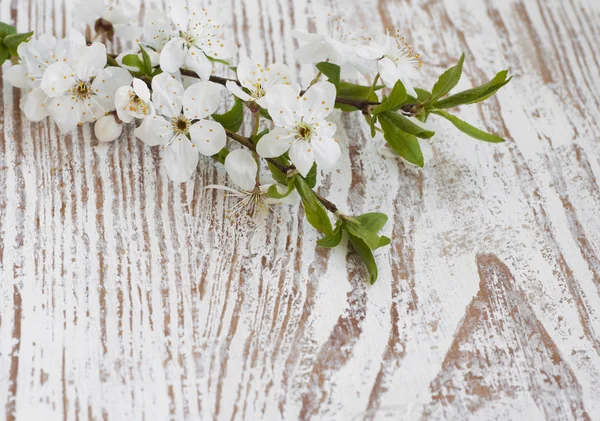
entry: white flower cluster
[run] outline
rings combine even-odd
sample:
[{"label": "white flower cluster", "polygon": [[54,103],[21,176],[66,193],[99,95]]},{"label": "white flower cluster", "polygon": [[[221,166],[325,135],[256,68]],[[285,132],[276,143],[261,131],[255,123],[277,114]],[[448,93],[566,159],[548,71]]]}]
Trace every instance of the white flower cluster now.
[{"label": "white flower cluster", "polygon": [[[283,154],[302,176],[307,176],[314,164],[322,171],[331,171],[342,153],[336,135],[336,125],[328,120],[336,102],[336,87],[328,81],[314,82],[303,92],[289,67],[280,63],[265,65],[242,56],[236,69],[237,79],[218,84],[211,80],[214,62],[224,62],[236,56],[238,48],[234,42],[223,37],[221,25],[204,9],[180,1],[172,6],[168,15],[153,11],[147,15],[142,29],[137,24],[139,9],[132,4],[135,0],[81,2],[78,22],[95,26],[99,35],[116,36],[126,40],[136,40],[133,47],[111,59],[103,42],[87,42],[80,33],[74,31],[62,41],[48,34],[24,43],[18,47],[19,63],[5,71],[4,78],[15,87],[22,88],[21,107],[27,119],[38,122],[50,116],[61,132],[68,132],[85,123],[95,122],[95,135],[101,141],[113,141],[121,135],[123,123],[136,125],[135,136],[150,146],[161,146],[167,175],[175,182],[186,182],[196,170],[200,155],[215,156],[227,146],[228,133],[223,126],[210,117],[218,110],[224,83],[228,91],[251,108],[254,113],[261,109],[268,113],[274,126],[255,146],[255,152],[235,149],[224,160],[226,171],[239,190],[229,190],[241,197],[245,207],[267,207],[273,202],[298,200],[296,192],[282,199],[267,198],[267,190],[275,184],[280,194],[288,188],[269,180],[261,180],[257,158],[280,158]],[[295,54],[300,63],[327,61],[365,73],[378,72],[388,88],[401,79],[410,95],[415,95],[412,82],[418,74],[419,59],[400,37],[387,35],[375,38],[357,38],[348,32],[342,19],[332,20],[328,34],[312,34],[296,31],[294,35],[305,43]],[[185,75],[196,74],[194,81],[182,76],[182,69]]]}]

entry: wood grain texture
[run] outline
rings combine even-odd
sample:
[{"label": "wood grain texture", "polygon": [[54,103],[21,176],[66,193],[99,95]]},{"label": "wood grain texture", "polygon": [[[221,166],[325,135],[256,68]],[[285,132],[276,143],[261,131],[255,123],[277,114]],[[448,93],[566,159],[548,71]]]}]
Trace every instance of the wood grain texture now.
[{"label": "wood grain texture", "polygon": [[[441,133],[423,145],[429,158],[423,171],[379,156],[360,115],[336,116],[344,152],[336,171],[322,181],[321,192],[350,214],[379,210],[391,216],[384,233],[393,237],[392,246],[377,252],[381,279],[370,288],[358,258],[344,247],[330,252],[315,246],[316,234],[297,207],[284,207],[247,229],[224,217],[230,202],[221,194],[202,190],[205,185],[225,182],[224,172],[204,158],[193,181],[180,185],[168,182],[157,153],[135,139],[130,129],[113,145],[98,145],[88,126],[62,137],[50,123],[31,124],[19,113],[19,91],[2,84],[0,148],[0,403],[0,420],[186,420],[449,420],[600,420],[600,49],[600,3],[593,0],[348,0],[343,2],[308,0],[220,0],[217,4],[228,31],[252,57],[293,63],[293,28],[324,28],[327,11],[373,29],[401,28],[424,58],[424,83],[429,86],[439,72],[466,51],[465,75],[458,88],[471,87],[508,65],[516,78],[488,103],[460,109],[460,117],[509,139],[502,145],[479,144],[438,121]],[[61,34],[72,27],[70,0],[1,0],[0,20],[17,22],[18,29]],[[307,83],[313,70],[297,66],[298,76]],[[165,7],[146,1],[145,7]]]}]

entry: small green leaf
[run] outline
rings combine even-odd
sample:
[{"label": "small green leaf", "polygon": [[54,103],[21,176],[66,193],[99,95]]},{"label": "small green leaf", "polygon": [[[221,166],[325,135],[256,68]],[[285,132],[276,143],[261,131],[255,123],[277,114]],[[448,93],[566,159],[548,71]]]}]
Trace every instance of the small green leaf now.
[{"label": "small green leaf", "polygon": [[342,224],[339,219],[336,223],[336,227],[333,232],[332,235],[324,237],[321,239],[317,240],[317,244],[322,247],[327,248],[334,248],[338,246],[342,239],[343,230],[342,229]]},{"label": "small green leaf", "polygon": [[391,122],[398,128],[402,131],[406,133],[411,134],[419,138],[428,139],[434,136],[435,132],[427,130],[402,115],[392,112],[385,112],[385,117]]},{"label": "small green leaf", "polygon": [[414,88],[416,93],[417,93],[417,98],[416,98],[419,103],[424,103],[428,101],[431,97],[431,93],[423,89],[418,88]]},{"label": "small green leaf", "polygon": [[282,199],[290,195],[294,189],[295,185],[294,184],[294,180],[289,178],[286,191],[282,193],[279,192],[278,185],[275,184],[270,186],[267,192],[268,196],[271,198],[278,199]]},{"label": "small green leaf", "polygon": [[143,66],[143,73],[149,76],[152,75],[153,69],[151,59],[145,48],[140,44],[139,46],[142,54]]},{"label": "small green leaf", "polygon": [[304,178],[306,182],[311,189],[315,187],[317,179],[317,166],[316,162],[315,162],[307,174],[305,178]]},{"label": "small green leaf", "polygon": [[386,214],[376,213],[369,213],[355,217],[351,220],[344,221],[344,229],[350,234],[363,240],[368,247],[372,250],[375,250],[380,247],[387,245],[390,241],[388,237],[378,235],[378,233],[388,220]]},{"label": "small green leaf", "polygon": [[10,54],[8,50],[4,45],[0,45],[0,67],[10,56]]},{"label": "small green leaf", "polygon": [[17,33],[16,32],[16,27],[2,22],[0,22],[0,39],[4,39],[6,36]]},{"label": "small green leaf", "polygon": [[243,104],[236,96],[234,106],[230,110],[223,114],[213,114],[212,116],[214,120],[221,124],[224,128],[233,132],[237,132],[240,128],[243,121]]},{"label": "small green leaf", "polygon": [[302,177],[296,175],[294,178],[296,188],[302,200],[304,207],[307,221],[316,229],[330,237],[333,232],[332,225],[326,210],[318,200],[313,192]]},{"label": "small green leaf", "polygon": [[384,133],[384,137],[387,143],[402,157],[408,161],[420,167],[424,167],[424,160],[418,140],[415,136],[404,132],[395,126],[393,122],[392,122],[385,113],[378,115],[380,116],[379,120]]},{"label": "small green leaf", "polygon": [[366,117],[369,124],[370,129],[370,133],[373,139],[376,135],[376,126],[377,120],[378,122],[377,116],[372,116],[368,114],[365,114],[365,119]]},{"label": "small green leaf", "polygon": [[375,283],[378,277],[378,269],[372,252],[363,240],[348,233],[348,236],[352,245],[365,264],[369,273],[370,277],[370,283],[371,285]]},{"label": "small green leaf", "polygon": [[447,109],[462,105],[480,102],[495,94],[498,90],[510,82],[513,77],[507,78],[508,70],[503,70],[497,74],[492,80],[482,85],[472,89],[466,90],[450,96],[433,104],[433,107],[437,109]]},{"label": "small green leaf", "polygon": [[406,89],[399,79],[394,86],[389,96],[378,106],[373,109],[372,114],[376,115],[376,114],[394,109],[404,103],[407,97]]},{"label": "small green leaf", "polygon": [[218,59],[207,55],[206,57],[207,57],[209,61],[218,63],[223,64],[228,66],[231,64],[227,61],[222,59]]},{"label": "small green leaf", "polygon": [[274,180],[281,184],[287,184],[287,179],[288,181],[287,175],[282,172],[274,165],[270,162],[267,163],[269,169],[271,172]]},{"label": "small green leaf", "polygon": [[223,149],[216,154],[211,157],[222,164],[224,164],[225,159],[229,153],[229,151],[228,149],[224,147]]},{"label": "small green leaf", "polygon": [[17,51],[20,44],[29,40],[34,33],[33,31],[26,33],[16,33],[5,36],[3,40],[3,44],[7,47],[11,55],[11,56],[18,57],[18,53]]},{"label": "small green leaf", "polygon": [[442,116],[448,120],[456,127],[461,131],[466,134],[476,139],[488,142],[498,143],[506,141],[503,138],[490,134],[479,129],[462,120],[455,116],[450,114],[445,111],[439,110],[433,110],[432,113]]},{"label": "small green leaf", "polygon": [[458,63],[447,70],[441,75],[436,83],[433,88],[431,98],[429,98],[428,102],[434,102],[448,93],[454,88],[460,79],[462,73],[462,69],[465,57],[464,52],[460,58]]},{"label": "small green leaf", "polygon": [[[365,99],[373,102],[377,102],[378,98],[374,91],[370,96],[369,93],[371,90],[371,86],[365,86],[344,82],[340,82],[337,88],[337,96],[339,97],[351,99],[365,100]],[[336,103],[335,107],[342,110],[347,112],[356,111],[358,108],[346,104]],[[375,91],[380,89],[384,86],[376,86]]]},{"label": "small green leaf", "polygon": [[137,68],[141,72],[143,72],[144,65],[142,61],[136,54],[128,54],[123,57],[122,61],[124,65]]},{"label": "small green leaf", "polygon": [[334,84],[337,88],[340,82],[340,73],[341,71],[340,66],[327,62],[321,62],[316,65],[317,69],[328,78],[330,82]]}]

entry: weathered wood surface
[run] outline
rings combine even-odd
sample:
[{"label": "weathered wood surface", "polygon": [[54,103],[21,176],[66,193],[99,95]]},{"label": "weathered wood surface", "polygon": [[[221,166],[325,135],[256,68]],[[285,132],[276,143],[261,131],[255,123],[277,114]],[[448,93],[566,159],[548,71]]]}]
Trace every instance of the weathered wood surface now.
[{"label": "weathered wood surface", "polygon": [[[594,0],[424,0],[319,2],[303,0],[218,0],[223,20],[246,52],[259,59],[293,61],[292,28],[325,24],[325,10],[345,13],[351,22],[380,30],[386,27],[403,29],[423,56],[426,84],[465,51],[468,57],[461,88],[479,82],[508,65],[516,79],[487,104],[460,110],[463,118],[508,137],[507,145],[480,144],[439,123],[446,132],[429,142],[430,160],[422,171],[379,157],[360,115],[344,116],[339,123],[345,152],[336,172],[324,181],[321,191],[351,214],[381,209],[392,217],[385,231],[393,236],[392,246],[377,253],[381,277],[374,287],[365,286],[362,266],[346,248],[329,252],[315,246],[316,235],[297,208],[282,208],[249,230],[223,217],[229,202],[219,193],[205,193],[203,185],[225,182],[224,174],[205,159],[192,182],[180,186],[168,182],[157,155],[130,134],[112,145],[98,145],[87,126],[72,135],[60,136],[50,124],[29,124],[18,111],[19,92],[3,84],[0,144],[0,403],[0,420],[75,419],[361,420],[468,419],[579,420],[600,418],[600,63],[600,3]],[[72,3],[61,0],[1,0],[0,20],[15,20],[20,30],[52,31],[61,36],[72,24],[69,15]],[[306,83],[312,71],[297,68]]]}]

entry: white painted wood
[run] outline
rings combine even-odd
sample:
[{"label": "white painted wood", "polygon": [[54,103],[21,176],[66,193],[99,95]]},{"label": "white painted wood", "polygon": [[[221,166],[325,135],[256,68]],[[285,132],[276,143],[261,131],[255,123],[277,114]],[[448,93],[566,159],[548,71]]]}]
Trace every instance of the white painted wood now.
[{"label": "white painted wood", "polygon": [[[364,284],[365,273],[358,259],[345,247],[329,252],[315,247],[316,233],[304,220],[301,208],[281,208],[249,229],[223,217],[230,203],[220,193],[203,191],[205,185],[225,182],[224,174],[204,159],[194,180],[180,186],[168,182],[158,155],[133,137],[130,129],[115,145],[99,145],[88,127],[63,137],[49,123],[29,124],[18,111],[19,92],[3,84],[0,144],[0,403],[0,420],[62,419],[319,420],[507,419],[556,420],[600,419],[600,243],[599,64],[600,6],[593,1],[444,0],[318,2],[302,0],[225,0],[213,3],[244,52],[266,60],[293,62],[292,28],[324,27],[326,12],[343,13],[352,23],[377,29],[401,28],[424,57],[424,86],[465,51],[467,56],[461,88],[480,83],[507,66],[516,78],[489,103],[460,109],[460,117],[510,139],[503,145],[479,144],[438,120],[440,134],[423,146],[431,155],[423,171],[379,156],[360,115],[337,116],[344,153],[336,170],[324,180],[320,192],[351,214],[379,210],[391,216],[385,232],[394,238],[391,247],[377,252],[381,279],[372,287]],[[62,0],[1,0],[0,20],[16,22],[20,30],[53,31],[60,36],[73,25],[69,16],[73,3]],[[312,69],[296,67],[305,84],[313,77]]]}]

